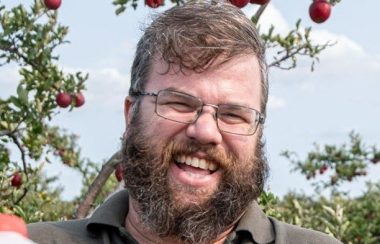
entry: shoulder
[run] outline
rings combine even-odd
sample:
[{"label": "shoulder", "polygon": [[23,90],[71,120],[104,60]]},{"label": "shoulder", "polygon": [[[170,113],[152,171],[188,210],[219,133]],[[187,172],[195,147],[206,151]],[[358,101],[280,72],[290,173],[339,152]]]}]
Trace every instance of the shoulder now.
[{"label": "shoulder", "polygon": [[119,228],[123,227],[124,220],[128,212],[128,192],[124,190],[111,195],[105,202],[96,209],[92,215],[87,218],[78,220],[73,220],[53,222],[44,222],[28,224],[27,226],[30,238],[31,239],[40,244],[68,244],[66,243],[75,244],[79,243],[82,244],[92,243],[91,244],[103,243],[103,238],[107,243],[111,243],[110,238],[115,244],[115,237],[118,241],[120,235]]},{"label": "shoulder", "polygon": [[80,220],[74,220],[58,222],[45,222],[28,224],[27,226],[30,238],[34,241],[40,244],[65,243],[96,243],[96,237],[87,231],[87,219]]},{"label": "shoulder", "polygon": [[321,232],[308,229],[293,225],[288,224],[277,220],[271,217],[268,217],[272,223],[276,237],[276,243],[280,244],[284,243],[317,244],[323,243],[326,244],[341,244],[341,242],[334,238],[326,234]]}]

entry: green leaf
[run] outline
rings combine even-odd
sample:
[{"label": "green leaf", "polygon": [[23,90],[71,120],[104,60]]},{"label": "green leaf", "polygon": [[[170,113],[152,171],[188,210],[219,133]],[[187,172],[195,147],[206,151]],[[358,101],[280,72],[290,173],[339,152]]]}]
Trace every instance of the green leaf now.
[{"label": "green leaf", "polygon": [[15,105],[16,107],[21,108],[22,108],[22,102],[21,104],[20,99],[14,96],[11,96],[9,99],[9,101]]},{"label": "green leaf", "polygon": [[115,12],[117,16],[118,15],[119,15],[125,11],[126,7],[124,6],[120,6],[122,7],[117,8]]},{"label": "green leaf", "polygon": [[17,87],[17,92],[19,100],[21,104],[26,105],[28,104],[28,91],[26,89],[25,90],[21,84]]},{"label": "green leaf", "polygon": [[301,23],[301,19],[298,19],[296,23],[296,29],[299,29]]}]

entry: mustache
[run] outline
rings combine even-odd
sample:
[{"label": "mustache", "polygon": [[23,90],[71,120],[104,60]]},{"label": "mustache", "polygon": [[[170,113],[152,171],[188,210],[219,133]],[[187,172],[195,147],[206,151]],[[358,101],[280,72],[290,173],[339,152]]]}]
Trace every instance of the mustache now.
[{"label": "mustache", "polygon": [[197,153],[201,153],[205,155],[204,159],[212,162],[218,165],[218,167],[223,169],[231,167],[237,160],[237,159],[232,153],[223,151],[216,148],[215,146],[207,144],[200,144],[196,142],[192,141],[184,142],[177,142],[171,141],[168,145],[165,151],[170,152],[170,155],[172,158],[178,155],[189,155]]}]

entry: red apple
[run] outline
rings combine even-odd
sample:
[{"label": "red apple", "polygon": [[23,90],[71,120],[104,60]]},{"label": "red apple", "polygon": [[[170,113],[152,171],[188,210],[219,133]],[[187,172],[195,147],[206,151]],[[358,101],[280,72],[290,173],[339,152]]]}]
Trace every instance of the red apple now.
[{"label": "red apple", "polygon": [[319,168],[319,172],[320,174],[324,174],[324,172],[329,168],[325,165],[324,165]]},{"label": "red apple", "polygon": [[64,108],[68,107],[71,103],[72,99],[70,95],[70,94],[63,92],[61,92],[57,94],[56,98],[56,102],[58,106]]},{"label": "red apple", "polygon": [[85,98],[81,92],[80,92],[76,94],[75,95],[75,107],[79,107],[82,106],[85,102]]},{"label": "red apple", "polygon": [[28,238],[28,233],[25,222],[23,219],[15,215],[0,213],[0,232],[3,231],[17,232],[26,238]]},{"label": "red apple", "polygon": [[116,178],[119,182],[123,180],[124,176],[124,170],[121,164],[120,163],[116,165],[115,170],[115,176]]},{"label": "red apple", "polygon": [[19,172],[15,172],[12,176],[11,180],[11,184],[14,188],[15,187],[19,188],[22,184],[22,176]]},{"label": "red apple", "polygon": [[263,5],[268,3],[271,1],[269,0],[250,0],[250,3],[255,4]]},{"label": "red apple", "polygon": [[248,4],[249,0],[230,0],[231,3],[237,7],[242,8],[246,6]]},{"label": "red apple", "polygon": [[60,7],[61,3],[61,0],[44,0],[44,3],[47,8],[51,10],[56,10]]},{"label": "red apple", "polygon": [[64,157],[65,153],[65,150],[63,149],[59,149],[57,152],[57,153],[60,157]]},{"label": "red apple", "polygon": [[164,1],[165,0],[145,0],[145,4],[152,8],[156,8],[163,5]]},{"label": "red apple", "polygon": [[312,20],[317,23],[321,23],[327,20],[329,17],[331,13],[331,7],[330,3],[325,0],[314,0],[314,2],[310,5],[309,10],[309,14]]}]

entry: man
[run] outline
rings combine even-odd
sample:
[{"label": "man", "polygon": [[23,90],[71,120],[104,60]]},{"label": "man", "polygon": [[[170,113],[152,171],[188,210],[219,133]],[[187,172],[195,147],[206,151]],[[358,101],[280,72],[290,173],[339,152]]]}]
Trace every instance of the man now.
[{"label": "man", "polygon": [[264,57],[264,48],[252,23],[240,10],[227,3],[201,1],[175,7],[156,17],[147,29],[138,44],[132,70],[129,94],[125,101],[126,129],[123,148],[123,163],[125,170],[125,183],[127,189],[114,194],[87,219],[55,223],[33,224],[29,226],[32,238],[40,243],[340,243],[325,234],[285,224],[264,215],[255,201],[263,189],[268,169],[263,150],[262,138],[268,94],[267,69]]}]

